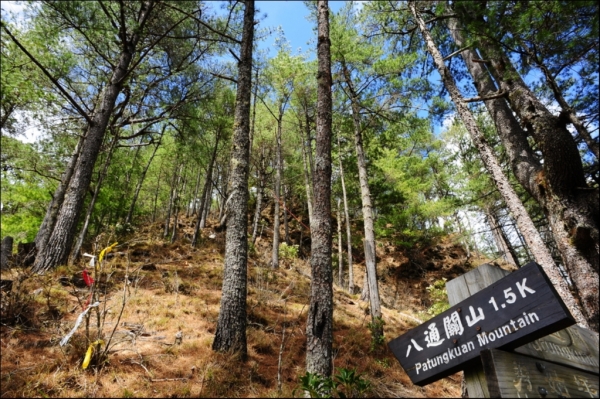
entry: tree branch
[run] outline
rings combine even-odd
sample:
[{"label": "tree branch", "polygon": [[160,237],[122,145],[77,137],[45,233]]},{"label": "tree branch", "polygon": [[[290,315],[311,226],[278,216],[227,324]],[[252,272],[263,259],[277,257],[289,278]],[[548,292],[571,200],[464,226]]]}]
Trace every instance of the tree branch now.
[{"label": "tree branch", "polygon": [[450,54],[443,58],[443,61],[445,61],[456,55],[457,55],[462,52],[470,48],[471,47],[470,45],[465,47],[464,47]]},{"label": "tree branch", "polygon": [[8,29],[5,23],[2,23],[2,27],[9,36],[13,41],[32,61],[35,65],[39,67],[42,71],[52,82],[66,98],[71,104],[87,122],[90,125],[94,124],[91,118],[77,103],[61,85],[39,61],[29,53],[25,47],[18,41]]},{"label": "tree branch", "polygon": [[186,12],[177,7],[170,3],[165,3],[166,6],[171,8],[189,17],[194,19],[195,21],[203,26],[210,31],[235,43],[240,44],[241,44],[241,41],[236,39],[231,36],[230,36],[225,33],[218,31],[207,24],[203,21],[193,15]]},{"label": "tree branch", "polygon": [[227,76],[212,72],[208,72],[212,75],[218,78],[219,78],[223,79],[228,80],[235,83],[236,84],[238,83],[236,79],[232,77]]},{"label": "tree branch", "polygon": [[228,49],[228,50],[237,61],[239,63],[241,62],[240,59],[235,53],[232,49]]},{"label": "tree branch", "polygon": [[498,92],[497,93],[486,96],[479,96],[466,99],[462,100],[467,103],[473,102],[486,101],[488,100],[500,98],[506,96],[507,92],[506,92],[502,90]]}]

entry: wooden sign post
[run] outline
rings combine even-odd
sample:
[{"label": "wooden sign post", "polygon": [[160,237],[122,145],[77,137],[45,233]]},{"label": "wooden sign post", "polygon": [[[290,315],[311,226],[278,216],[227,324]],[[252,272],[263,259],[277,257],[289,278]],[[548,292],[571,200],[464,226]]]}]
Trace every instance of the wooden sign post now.
[{"label": "wooden sign post", "polygon": [[[469,397],[523,397],[542,396],[538,391],[539,387],[543,388],[542,392],[547,392],[548,397],[567,396],[576,397],[580,396],[589,397],[598,396],[597,390],[595,395],[589,393],[598,388],[584,381],[591,375],[597,380],[599,361],[598,338],[596,334],[578,326],[574,325],[514,349],[514,352],[528,356],[521,356],[511,353],[495,351],[482,351],[481,360],[470,364],[464,370],[464,377]],[[506,276],[509,272],[493,266],[486,264],[450,281],[446,285],[450,304],[455,305]],[[570,376],[573,380],[563,380],[550,361],[570,368]],[[569,396],[564,393],[563,388],[569,391]],[[585,391],[588,385],[590,392]],[[505,377],[500,378],[498,372]],[[543,373],[538,368],[544,368]],[[577,382],[574,376],[579,376]]]},{"label": "wooden sign post", "polygon": [[575,323],[573,319],[540,266],[534,263],[530,263],[517,271],[508,275],[462,301],[436,317],[393,340],[388,345],[414,383],[422,386],[465,368],[465,364],[479,359],[480,353],[483,349],[514,348],[564,328]]},{"label": "wooden sign post", "polygon": [[599,388],[598,375],[550,362],[544,361],[530,357],[494,349],[481,352],[481,358],[490,397],[509,398],[545,397],[597,398]]}]

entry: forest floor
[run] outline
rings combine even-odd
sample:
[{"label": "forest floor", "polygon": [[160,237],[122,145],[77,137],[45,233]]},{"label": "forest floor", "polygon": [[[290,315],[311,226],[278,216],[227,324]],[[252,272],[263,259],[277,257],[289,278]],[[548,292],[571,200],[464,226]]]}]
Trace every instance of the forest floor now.
[{"label": "forest floor", "polygon": [[[35,276],[16,268],[2,272],[2,279],[13,280],[12,292],[2,292],[2,324],[0,328],[1,370],[1,397],[302,397],[298,379],[305,374],[306,324],[310,287],[310,265],[308,260],[295,257],[282,258],[279,270],[268,267],[272,240],[265,233],[252,250],[248,270],[248,360],[243,362],[235,356],[211,351],[220,306],[225,233],[214,233],[210,227],[204,230],[198,249],[193,249],[185,238],[192,232],[191,221],[182,221],[179,239],[174,242],[162,238],[162,226],[158,223],[141,227],[104,260],[97,286],[100,293],[101,334],[106,344],[112,334],[107,356],[101,364],[96,353],[86,371],[81,368],[90,341],[98,337],[96,307],[91,312],[88,341],[85,320],[65,346],[58,344],[73,327],[91,292],[81,277],[85,259],[73,266],[65,266],[43,276]],[[431,317],[426,311],[433,304],[427,287],[441,279],[451,279],[486,261],[482,258],[467,257],[463,247],[445,236],[426,247],[406,250],[381,240],[377,247],[378,271],[386,343]],[[354,369],[370,382],[368,397],[460,397],[461,374],[455,374],[424,387],[414,386],[386,345],[371,349],[368,303],[359,300],[364,274],[364,261],[359,253],[353,255],[357,295],[334,285],[334,367]],[[98,239],[100,249],[113,243],[111,236],[105,235]]]}]

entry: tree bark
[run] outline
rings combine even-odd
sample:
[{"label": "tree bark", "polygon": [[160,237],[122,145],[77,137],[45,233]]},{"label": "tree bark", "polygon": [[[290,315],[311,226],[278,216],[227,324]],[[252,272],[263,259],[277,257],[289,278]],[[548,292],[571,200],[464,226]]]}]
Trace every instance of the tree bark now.
[{"label": "tree bark", "polygon": [[233,145],[229,178],[229,184],[231,195],[231,204],[227,223],[222,296],[215,337],[212,347],[215,351],[232,351],[240,354],[243,362],[247,356],[247,346],[246,331],[247,319],[246,308],[247,286],[247,224],[249,156],[250,146],[249,133],[252,68],[252,51],[254,31],[254,0],[245,0],[242,41],[238,67],[238,81],[234,120],[234,126]]},{"label": "tree bark", "polygon": [[77,162],[85,136],[81,136],[71,156],[71,158],[67,167],[63,173],[61,180],[55,192],[47,209],[46,213],[35,239],[36,248],[37,254],[43,251],[52,232],[53,231],[60,208],[63,202],[66,191],[76,166]]},{"label": "tree bark", "polygon": [[348,275],[348,288],[350,294],[354,294],[355,289],[353,271],[352,243],[351,228],[347,199],[347,195],[344,176],[341,154],[340,137],[338,132],[337,141],[338,145],[340,176],[342,188],[344,207],[345,222],[346,226],[347,246]]},{"label": "tree bark", "polygon": [[490,174],[496,186],[514,217],[530,248],[536,259],[537,263],[541,265],[552,283],[577,322],[583,326],[587,326],[587,322],[576,303],[575,299],[569,290],[566,282],[562,277],[540,235],[519,198],[506,177],[503,173],[502,169],[491,148],[480,131],[472,114],[463,99],[452,77],[451,73],[444,63],[443,58],[436,46],[422,18],[418,12],[414,1],[410,1],[408,4],[425,41],[428,50],[432,57],[444,84],[449,93],[464,124],[480,154],[483,163]]},{"label": "tree bark", "polygon": [[366,272],[365,284],[363,286],[363,295],[369,297],[370,309],[374,327],[371,331],[373,335],[373,339],[376,343],[381,340],[383,336],[383,325],[379,322],[382,316],[380,299],[377,280],[376,257],[376,249],[372,203],[368,181],[368,177],[366,163],[366,158],[363,145],[360,116],[360,106],[358,102],[358,95],[354,88],[349,71],[344,61],[342,61],[342,65],[344,77],[350,96],[354,132],[355,146],[357,155],[357,159],[364,226],[364,245]]},{"label": "tree bark", "polygon": [[329,10],[327,0],[319,0],[317,4],[318,35],[317,52],[318,67],[317,82],[317,127],[315,165],[313,182],[314,194],[314,217],[311,223],[311,268],[312,274],[310,304],[307,319],[306,336],[307,340],[306,367],[308,372],[328,377],[332,372],[333,316],[332,237],[331,202],[331,172],[332,102],[332,84],[329,27]]},{"label": "tree bark", "polygon": [[281,197],[280,199],[281,179],[282,160],[281,147],[281,133],[283,112],[281,106],[280,107],[279,117],[277,121],[276,136],[277,149],[276,158],[276,172],[274,186],[274,199],[273,232],[272,259],[271,268],[279,268],[279,252],[280,230],[280,205]]},{"label": "tree bark", "polygon": [[144,169],[136,186],[135,192],[124,223],[128,224],[132,223],[133,214],[138,197],[146,175],[158,149],[161,143],[162,135],[164,132],[164,128],[158,141]]},{"label": "tree bark", "polygon": [[545,65],[534,52],[527,46],[525,42],[521,41],[520,43],[530,57],[543,72],[548,85],[551,89],[564,114],[568,117],[569,122],[574,126],[578,133],[587,145],[590,151],[595,155],[597,160],[599,157],[599,145],[591,136],[589,130],[585,127],[584,123],[580,120],[575,111],[568,103],[564,97],[557,83],[552,74]]},{"label": "tree bark", "polygon": [[176,166],[173,172],[173,176],[171,181],[170,190],[169,200],[165,222],[165,226],[163,236],[165,239],[169,235],[170,229],[170,224],[171,216],[173,209],[174,200],[176,192],[176,184],[178,171],[178,167]]},{"label": "tree bark", "polygon": [[343,255],[342,244],[341,211],[341,199],[338,198],[337,203],[337,224],[338,246],[338,284],[340,288],[343,288]]},{"label": "tree bark", "polygon": [[0,270],[7,270],[10,268],[9,259],[12,255],[13,245],[13,237],[9,236],[5,236],[2,240],[0,248]]},{"label": "tree bark", "polygon": [[153,207],[152,216],[152,222],[153,224],[156,220],[157,205],[159,192],[160,190],[160,184],[161,180],[162,170],[164,159],[162,157],[161,162],[159,168],[159,173],[157,179],[156,189],[154,195]]},{"label": "tree bark", "polygon": [[37,255],[32,270],[37,273],[42,274],[58,265],[66,263],[73,243],[77,225],[86,193],[88,189],[96,160],[98,156],[108,123],[118,96],[121,92],[129,71],[129,67],[139,41],[142,30],[153,8],[153,1],[147,1],[142,4],[139,14],[137,29],[131,33],[129,40],[123,44],[122,50],[111,77],[101,96],[100,102],[96,107],[83,142],[80,153],[75,164],[73,175],[69,181],[54,227],[46,244]]},{"label": "tree bark", "polygon": [[283,214],[284,222],[284,241],[288,246],[290,243],[289,233],[288,212],[288,207],[289,205],[286,200],[287,200],[289,192],[289,188],[288,186],[284,184],[283,187],[283,195],[282,202],[284,210]]},{"label": "tree bark", "polygon": [[[302,145],[303,165],[305,182],[305,186],[307,199],[307,204],[309,216],[309,225],[313,218],[313,194],[310,182],[312,181],[312,175],[309,170],[309,166],[307,162],[307,150],[306,145],[304,140],[302,140]],[[300,128],[302,131],[302,124],[300,120]]]},{"label": "tree bark", "polygon": [[[598,189],[588,189],[584,179],[580,158],[571,135],[561,123],[546,109],[526,86],[508,59],[497,49],[486,48],[493,56],[489,61],[493,65],[491,69],[501,89],[508,93],[508,101],[511,107],[502,99],[489,100],[484,102],[495,123],[497,131],[508,153],[513,171],[519,182],[539,203],[550,224],[555,241],[575,287],[590,327],[598,331]],[[474,50],[467,50],[462,54],[480,95],[484,96],[496,89],[487,72],[479,63],[472,60],[480,58]],[[527,135],[513,114],[513,110],[539,143],[544,157],[544,165],[536,160],[527,140]],[[456,19],[449,19],[450,33],[459,47],[465,45]],[[482,43],[492,46],[484,37]],[[456,7],[458,12],[463,12],[462,7]]]},{"label": "tree bark", "polygon": [[505,261],[514,265],[520,267],[518,259],[510,242],[506,236],[493,209],[487,207],[486,212],[486,216],[499,253],[504,259]]},{"label": "tree bark", "polygon": [[[185,165],[181,164],[179,169],[179,175],[177,183],[175,187],[174,206],[174,222],[171,237],[171,243],[175,242],[178,236],[178,219],[181,206],[181,200],[184,196],[185,189],[186,183],[186,174]],[[182,175],[181,169],[185,169],[184,170]],[[179,188],[181,184],[181,191]]]},{"label": "tree bark", "polygon": [[218,130],[216,134],[215,143],[211,157],[206,175],[205,181],[202,192],[200,205],[197,216],[197,220],[191,245],[194,247],[196,246],[198,241],[200,229],[203,228],[202,221],[205,220],[205,209],[207,201],[206,201],[208,190],[211,184],[212,180],[213,169],[217,154],[220,135],[220,130]]},{"label": "tree bark", "polygon": [[115,147],[118,141],[118,134],[115,134],[109,148],[102,170],[99,174],[94,191],[86,212],[85,219],[78,238],[71,255],[72,263],[80,258],[80,251],[88,229],[92,213],[104,179],[107,173],[108,167],[110,164]]},{"label": "tree bark", "polygon": [[256,241],[258,230],[258,225],[261,217],[263,193],[265,184],[265,148],[263,144],[261,147],[261,153],[259,163],[257,167],[258,179],[259,185],[257,189],[257,193],[256,206],[253,223],[252,236],[251,242],[254,245]]}]

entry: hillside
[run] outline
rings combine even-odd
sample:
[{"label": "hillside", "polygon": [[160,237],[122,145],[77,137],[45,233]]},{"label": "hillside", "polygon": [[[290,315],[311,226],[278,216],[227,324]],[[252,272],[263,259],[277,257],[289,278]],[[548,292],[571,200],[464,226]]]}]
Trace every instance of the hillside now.
[{"label": "hillside", "polygon": [[[63,348],[57,344],[72,328],[90,292],[81,279],[82,265],[62,267],[44,276],[32,276],[17,268],[2,274],[2,279],[13,280],[12,293],[2,292],[1,361],[2,397],[279,397],[300,396],[299,377],[305,374],[305,326],[309,295],[310,265],[306,259],[285,257],[279,270],[267,268],[271,243],[265,235],[257,242],[249,263],[248,292],[248,339],[249,357],[246,362],[211,350],[219,309],[225,233],[216,233],[210,228],[203,231],[201,244],[193,250],[185,238],[192,225],[184,220],[180,240],[172,244],[163,238],[160,224],[145,226],[129,236],[105,259],[99,284],[101,308],[106,315],[102,331],[105,342],[114,330],[105,364],[99,368],[96,355],[86,371],[81,366],[87,349],[85,321]],[[378,246],[378,262],[386,343],[428,318],[426,311],[433,303],[427,287],[442,278],[451,279],[482,263],[485,259],[466,259],[465,251],[448,236],[429,246],[405,251],[385,242]],[[334,285],[334,364],[336,368],[356,369],[371,385],[365,395],[381,397],[460,397],[460,374],[454,375],[422,388],[413,385],[387,347],[370,350],[368,304]],[[355,264],[356,284],[362,286],[364,264]],[[115,240],[108,235],[98,238],[101,249]],[[96,315],[91,315],[90,338],[95,339]]]}]

